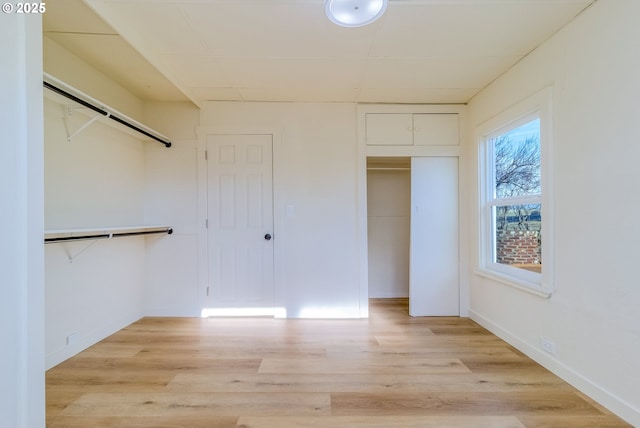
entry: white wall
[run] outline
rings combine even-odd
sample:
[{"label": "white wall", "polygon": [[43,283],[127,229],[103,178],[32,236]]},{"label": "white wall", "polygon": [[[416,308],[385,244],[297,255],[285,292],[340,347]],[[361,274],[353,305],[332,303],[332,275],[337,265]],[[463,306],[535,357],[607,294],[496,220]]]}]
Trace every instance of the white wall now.
[{"label": "white wall", "polygon": [[[68,143],[60,105],[46,99],[45,107],[45,229],[99,228],[144,225],[144,143],[110,126],[96,122]],[[45,248],[46,283],[47,367],[51,367],[142,316],[145,267],[145,238],[131,237],[106,240],[48,244]],[[70,129],[76,129],[83,119],[76,115],[69,122]]]},{"label": "white wall", "polygon": [[44,317],[43,254],[42,233],[43,229],[42,148],[42,108],[41,57],[42,49],[40,16],[32,15],[0,14],[0,55],[3,64],[0,68],[0,127],[2,134],[0,141],[0,198],[2,205],[0,216],[3,232],[0,241],[0,262],[2,297],[0,301],[0,341],[2,348],[0,355],[0,426],[16,428],[36,428],[45,426],[44,369]]},{"label": "white wall", "polygon": [[[44,105],[45,177],[45,229],[98,228],[144,225],[145,219],[145,147],[151,142],[143,142],[108,121],[100,120],[86,128],[69,142],[66,136],[81,127],[89,119],[82,111],[67,112],[65,99],[52,98],[48,89]],[[45,245],[46,329],[46,368],[51,367],[143,316],[146,267],[146,240],[159,238],[130,237],[105,240],[49,244]],[[45,71],[74,86],[80,82],[83,92],[102,101],[101,97],[108,94],[114,108],[128,110],[127,114],[142,115],[142,103],[106,77],[54,43],[48,41],[45,45]]]},{"label": "white wall", "polygon": [[[201,145],[208,131],[213,130],[234,133],[253,132],[274,133],[274,212],[275,224],[274,235],[276,278],[276,307],[285,307],[288,317],[325,316],[358,317],[361,313],[358,277],[358,263],[356,201],[357,157],[356,108],[353,104],[254,103],[210,102],[203,107],[201,117]],[[291,207],[287,216],[286,206]]]},{"label": "white wall", "polygon": [[411,172],[407,170],[369,170],[367,174],[368,254],[368,264],[369,298],[409,297],[410,216],[411,184]]},{"label": "white wall", "polygon": [[200,285],[198,275],[199,226],[198,221],[198,152],[196,132],[199,119],[199,109],[190,103],[172,103],[150,102],[145,105],[145,123],[170,138],[173,144],[169,149],[157,144],[146,144],[145,151],[144,219],[146,224],[165,224],[174,228],[170,239],[146,239],[146,263],[148,268],[146,273],[145,314],[153,316],[200,316]]},{"label": "white wall", "polygon": [[143,102],[138,98],[119,85],[114,83],[110,78],[99,70],[91,66],[76,56],[72,54],[56,42],[44,35],[43,40],[43,63],[44,71],[126,115],[141,122],[143,115]]},{"label": "white wall", "polygon": [[[640,4],[637,0],[599,0],[572,23],[473,99],[470,105],[470,123],[472,129],[503,110],[547,86],[553,86],[554,153],[555,237],[555,294],[547,300],[470,273],[471,285],[471,316],[634,424],[640,426],[640,324],[637,319],[640,300],[637,266],[637,247],[640,237],[637,214],[640,209],[637,187],[640,177],[640,139],[638,95],[640,91],[640,56],[638,52]],[[557,343],[556,357],[541,352],[540,336],[549,337]],[[467,149],[468,158],[477,160],[477,142],[470,140]],[[477,210],[470,218],[470,227],[477,237]],[[471,174],[470,189],[477,189],[476,174]],[[477,260],[477,245],[471,245],[471,260]]]}]

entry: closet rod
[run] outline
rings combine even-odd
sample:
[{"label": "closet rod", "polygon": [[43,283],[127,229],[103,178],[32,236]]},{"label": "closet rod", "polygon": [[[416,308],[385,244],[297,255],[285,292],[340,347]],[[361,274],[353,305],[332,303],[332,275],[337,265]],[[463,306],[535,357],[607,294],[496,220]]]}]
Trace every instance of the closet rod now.
[{"label": "closet rod", "polygon": [[90,235],[70,236],[46,238],[44,240],[45,244],[51,243],[87,240],[108,239],[116,237],[122,237],[142,235],[159,234],[173,234],[173,228],[167,228],[160,230],[153,230],[129,232],[125,232],[103,233]]},{"label": "closet rod", "polygon": [[88,108],[119,123],[148,137],[163,144],[166,148],[171,147],[171,142],[161,138],[123,119],[76,96],[48,82],[43,81],[43,86],[48,89],[76,102],[87,108]]}]

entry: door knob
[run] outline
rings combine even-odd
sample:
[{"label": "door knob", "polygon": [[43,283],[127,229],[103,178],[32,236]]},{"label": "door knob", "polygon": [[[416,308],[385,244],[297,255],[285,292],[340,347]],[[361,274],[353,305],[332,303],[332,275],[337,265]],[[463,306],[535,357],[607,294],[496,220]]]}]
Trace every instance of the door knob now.
[{"label": "door knob", "polygon": [[264,239],[268,241],[272,239],[272,238],[271,234],[267,233],[266,235],[265,233]]}]

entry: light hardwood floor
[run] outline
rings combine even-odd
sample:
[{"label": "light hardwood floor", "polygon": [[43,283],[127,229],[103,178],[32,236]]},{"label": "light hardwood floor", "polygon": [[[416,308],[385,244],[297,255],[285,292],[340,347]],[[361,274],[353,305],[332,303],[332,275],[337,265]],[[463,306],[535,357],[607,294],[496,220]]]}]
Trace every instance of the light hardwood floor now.
[{"label": "light hardwood floor", "polygon": [[384,428],[514,428],[518,427],[597,428],[630,427],[625,423],[498,338],[467,318],[409,318],[406,299],[372,300],[369,320],[286,320],[262,318],[144,318],[47,372],[47,427],[112,427],[321,428],[369,427]]}]

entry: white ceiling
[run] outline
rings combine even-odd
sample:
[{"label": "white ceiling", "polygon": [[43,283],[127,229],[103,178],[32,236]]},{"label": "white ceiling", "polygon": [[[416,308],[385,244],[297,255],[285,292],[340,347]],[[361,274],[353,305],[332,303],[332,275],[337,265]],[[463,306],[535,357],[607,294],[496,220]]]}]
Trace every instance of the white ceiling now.
[{"label": "white ceiling", "polygon": [[106,73],[143,99],[170,100],[184,99],[183,94],[197,104],[207,100],[421,103],[464,103],[569,22],[595,0],[390,0],[386,14],[374,24],[359,28],[341,28],[330,22],[324,14],[323,0],[86,0],[57,0],[47,4],[44,26],[45,34]]}]

